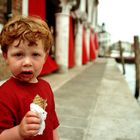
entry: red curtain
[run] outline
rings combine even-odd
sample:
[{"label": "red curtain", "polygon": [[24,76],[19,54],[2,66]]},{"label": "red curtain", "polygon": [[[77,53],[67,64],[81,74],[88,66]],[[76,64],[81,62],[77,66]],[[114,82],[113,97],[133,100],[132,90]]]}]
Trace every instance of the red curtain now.
[{"label": "red curtain", "polygon": [[44,21],[46,18],[46,0],[30,0],[28,1],[29,3],[28,2],[29,6],[28,12],[30,12],[27,14],[32,15],[40,16]]},{"label": "red curtain", "polygon": [[86,64],[88,62],[88,58],[86,46],[86,42],[85,38],[86,40],[85,28],[83,28],[82,41],[82,64]]},{"label": "red curtain", "polygon": [[[29,13],[27,14],[31,15],[34,15],[39,16],[44,20],[46,20],[46,0],[29,0],[29,10],[28,8]],[[51,73],[57,70],[58,70],[58,66],[56,62],[50,57],[52,56],[48,56],[48,57],[44,65],[40,75],[43,75]]]},{"label": "red curtain", "polygon": [[94,33],[94,40],[95,48],[98,49],[99,47],[98,42],[97,33]]},{"label": "red curtain", "polygon": [[94,42],[94,36],[91,30],[90,35],[90,61],[94,60],[96,57],[96,50]]},{"label": "red curtain", "polygon": [[68,56],[68,67],[71,68],[74,66],[75,63],[74,59],[75,61],[74,56],[74,39],[73,26],[72,18],[70,15],[69,22],[69,43]]},{"label": "red curtain", "polygon": [[46,61],[44,65],[41,73],[40,76],[47,74],[49,74],[57,70],[58,70],[58,66],[54,60],[49,56],[48,56]]}]

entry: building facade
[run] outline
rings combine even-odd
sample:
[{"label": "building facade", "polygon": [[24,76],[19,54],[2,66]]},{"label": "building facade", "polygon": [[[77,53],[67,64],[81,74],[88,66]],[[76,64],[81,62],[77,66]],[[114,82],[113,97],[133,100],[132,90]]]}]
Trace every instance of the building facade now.
[{"label": "building facade", "polygon": [[[47,22],[54,36],[55,41],[51,51],[48,59],[45,65],[41,74],[48,74],[57,70],[61,72],[67,72],[71,68],[77,65],[78,66],[88,63],[88,61],[94,61],[98,54],[98,39],[97,35],[98,17],[98,6],[99,0],[39,0],[41,1],[35,0],[4,0],[0,2],[0,28],[5,24],[10,17],[17,14],[21,14],[26,16],[29,15],[35,15],[39,16]],[[50,67],[53,65],[51,69]]]}]

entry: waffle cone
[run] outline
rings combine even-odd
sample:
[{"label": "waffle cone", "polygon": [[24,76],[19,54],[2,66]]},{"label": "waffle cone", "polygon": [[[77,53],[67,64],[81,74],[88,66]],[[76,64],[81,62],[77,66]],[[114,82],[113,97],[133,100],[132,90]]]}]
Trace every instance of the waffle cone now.
[{"label": "waffle cone", "polygon": [[33,103],[39,105],[42,109],[46,110],[45,109],[47,105],[46,100],[45,100],[37,94],[33,100]]}]

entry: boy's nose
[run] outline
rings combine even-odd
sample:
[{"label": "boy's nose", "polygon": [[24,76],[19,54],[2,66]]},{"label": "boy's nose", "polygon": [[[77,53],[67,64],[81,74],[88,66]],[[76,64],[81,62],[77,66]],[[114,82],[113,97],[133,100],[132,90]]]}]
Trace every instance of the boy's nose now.
[{"label": "boy's nose", "polygon": [[29,57],[25,57],[23,64],[25,66],[32,66],[32,62],[30,58]]}]

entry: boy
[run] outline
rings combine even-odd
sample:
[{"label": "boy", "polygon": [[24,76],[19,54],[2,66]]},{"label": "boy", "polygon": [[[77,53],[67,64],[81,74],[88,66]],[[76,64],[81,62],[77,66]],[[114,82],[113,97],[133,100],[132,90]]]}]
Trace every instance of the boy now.
[{"label": "boy", "polygon": [[[1,49],[4,57],[10,69],[12,74],[11,78],[4,83],[0,88],[0,133],[0,140],[45,140],[59,140],[57,132],[57,128],[59,124],[55,110],[54,97],[50,85],[45,81],[38,77],[41,71],[53,42],[52,36],[47,25],[44,21],[39,18],[35,17],[26,17],[18,16],[14,17],[4,26],[0,35],[0,39]],[[30,105],[33,101],[33,100],[37,94],[46,101],[47,105],[45,111],[47,112],[47,116],[45,120],[45,128],[42,135],[39,135],[38,133],[41,126],[41,119],[38,112],[30,111]]]}]

